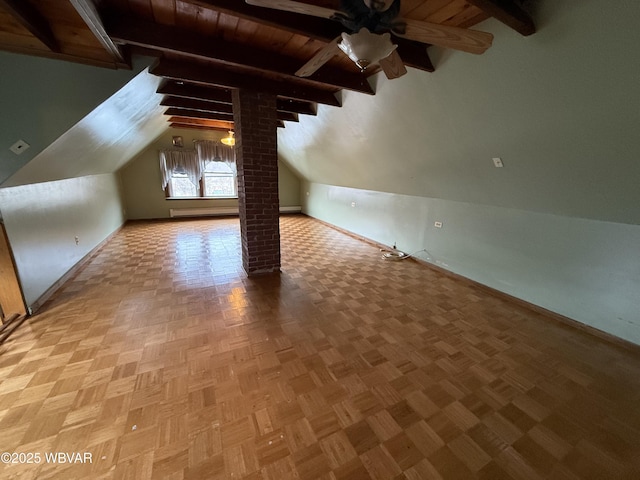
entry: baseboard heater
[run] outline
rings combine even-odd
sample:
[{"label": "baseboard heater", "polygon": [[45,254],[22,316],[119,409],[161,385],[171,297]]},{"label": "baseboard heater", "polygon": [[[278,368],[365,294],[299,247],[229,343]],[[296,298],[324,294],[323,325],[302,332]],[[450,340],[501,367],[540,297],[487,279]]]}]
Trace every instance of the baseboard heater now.
[{"label": "baseboard heater", "polygon": [[[170,215],[171,218],[186,217],[217,216],[235,216],[239,215],[239,211],[238,207],[206,207],[204,208],[185,208],[169,209]],[[300,213],[302,209],[301,206],[280,206],[280,213]]]}]

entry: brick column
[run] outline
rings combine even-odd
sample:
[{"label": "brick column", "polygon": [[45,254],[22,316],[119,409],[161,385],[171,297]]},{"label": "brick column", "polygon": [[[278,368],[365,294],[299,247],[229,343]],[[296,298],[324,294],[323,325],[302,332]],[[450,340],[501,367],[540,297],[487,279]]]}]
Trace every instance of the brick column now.
[{"label": "brick column", "polygon": [[243,90],[233,90],[233,101],[234,123],[236,142],[236,158],[238,173],[238,188],[243,267],[249,276],[277,272],[280,268],[279,201],[278,190],[277,125],[277,111],[275,95]]}]

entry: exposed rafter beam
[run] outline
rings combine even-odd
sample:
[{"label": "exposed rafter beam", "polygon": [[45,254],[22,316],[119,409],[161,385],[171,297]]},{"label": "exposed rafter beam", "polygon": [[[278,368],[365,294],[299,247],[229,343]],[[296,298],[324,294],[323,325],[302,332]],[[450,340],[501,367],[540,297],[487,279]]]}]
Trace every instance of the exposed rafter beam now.
[{"label": "exposed rafter beam", "polygon": [[234,123],[229,121],[209,120],[193,118],[186,117],[180,116],[172,116],[167,120],[171,123],[178,123],[188,125],[194,125],[227,130],[232,130],[234,127]]},{"label": "exposed rafter beam", "polygon": [[296,122],[299,122],[298,115],[294,113],[278,111],[277,116],[278,120]]},{"label": "exposed rafter beam", "polygon": [[183,29],[118,16],[117,18],[107,18],[106,23],[110,37],[117,42],[188,57],[198,60],[206,60],[218,64],[237,67],[257,73],[265,71],[280,78],[296,79],[302,83],[327,88],[346,89],[373,95],[373,90],[363,75],[355,73],[351,73],[328,66],[321,69],[312,77],[303,79],[296,77],[295,73],[303,62],[274,52],[254,48],[221,39],[214,39]]},{"label": "exposed rafter beam", "polygon": [[182,117],[199,119],[216,120],[233,122],[233,113],[219,112],[205,112],[197,110],[193,110],[171,107],[166,110],[163,114],[170,116],[180,116]]},{"label": "exposed rafter beam", "polygon": [[82,18],[87,26],[109,54],[113,57],[116,62],[126,63],[120,49],[109,36],[106,31],[99,13],[93,0],[70,0],[71,3]]},{"label": "exposed rafter beam", "polygon": [[475,6],[521,34],[527,36],[535,33],[536,29],[534,22],[528,13],[512,0],[467,0],[468,3]]},{"label": "exposed rafter beam", "polygon": [[225,103],[192,99],[168,96],[161,101],[160,105],[162,106],[187,109],[191,110],[207,112],[225,113],[232,114],[233,110],[231,103]]},{"label": "exposed rafter beam", "polygon": [[178,97],[208,101],[223,103],[232,104],[232,94],[230,89],[219,88],[188,84],[183,82],[165,81],[157,88],[156,93]]},{"label": "exposed rafter beam", "polygon": [[199,125],[195,125],[179,123],[170,123],[170,127],[172,128],[189,129],[206,130],[227,131],[229,131],[227,129],[223,128],[215,127],[211,127]]},{"label": "exposed rafter beam", "polygon": [[[214,120],[233,121],[233,113],[216,111],[218,112],[195,110],[177,107],[172,107],[165,110],[165,115],[174,116],[180,116],[192,118],[196,118]],[[285,121],[292,121],[297,122],[298,120],[297,114],[286,112],[277,112],[277,119]]]},{"label": "exposed rafter beam", "polygon": [[161,59],[156,65],[150,68],[151,74],[178,81],[182,81],[207,86],[213,86],[225,88],[245,88],[250,90],[267,92],[284,97],[336,106],[341,105],[333,92],[305,85],[292,81],[277,81],[262,77],[243,74],[218,68],[212,68],[198,64]]},{"label": "exposed rafter beam", "polygon": [[[233,130],[234,126],[233,122],[229,122],[210,120],[196,119],[184,117],[169,117],[170,126],[181,128],[193,128],[226,131]],[[277,126],[281,128],[285,128],[284,122],[278,119]]]},{"label": "exposed rafter beam", "polygon": [[[194,111],[213,113],[220,113],[233,114],[233,108],[231,104],[227,103],[214,102],[199,100],[176,97],[165,97],[161,102],[161,106],[171,107],[175,109],[184,109]],[[288,121],[298,121],[297,113],[285,111],[278,109],[278,118]]]},{"label": "exposed rafter beam", "polygon": [[[157,93],[177,97],[202,101],[223,103],[231,105],[232,101],[231,91],[226,89],[222,89],[186,84],[178,84],[174,82],[166,81],[157,89]],[[287,112],[310,115],[316,115],[316,103],[297,100],[281,98],[277,98],[277,110]]]},{"label": "exposed rafter beam", "polygon": [[[241,0],[183,0],[184,2],[215,10],[220,12],[305,36],[321,41],[328,42],[340,35],[343,30],[340,24],[330,20],[287,12],[268,9],[249,5]],[[398,52],[406,65],[419,69],[432,72],[434,68],[426,51],[426,45],[404,39],[394,37],[394,41],[398,46]]]},{"label": "exposed rafter beam", "polygon": [[299,101],[291,99],[287,99],[277,98],[277,109],[280,111],[290,112],[293,113],[311,115],[315,116],[317,112],[316,111],[316,105],[309,102]]},{"label": "exposed rafter beam", "polygon": [[242,0],[182,0],[187,3],[215,10],[219,12],[259,23],[305,36],[310,36],[315,39],[328,41],[338,36],[342,31],[339,23],[316,17],[248,5]]},{"label": "exposed rafter beam", "polygon": [[0,0],[0,4],[23,26],[40,41],[52,51],[57,53],[61,52],[60,46],[53,33],[47,19],[30,3],[24,0]]}]

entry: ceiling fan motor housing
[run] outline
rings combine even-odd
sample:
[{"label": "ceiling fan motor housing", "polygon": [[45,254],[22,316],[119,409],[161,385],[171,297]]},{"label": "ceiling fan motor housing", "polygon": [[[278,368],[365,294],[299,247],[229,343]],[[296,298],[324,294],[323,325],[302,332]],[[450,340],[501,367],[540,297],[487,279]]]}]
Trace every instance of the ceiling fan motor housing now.
[{"label": "ceiling fan motor housing", "polygon": [[336,14],[333,19],[338,21],[347,29],[352,33],[359,32],[362,28],[366,28],[373,33],[383,33],[389,31],[396,31],[402,34],[403,26],[402,22],[395,21],[400,12],[400,0],[394,0],[389,7],[385,9],[386,3],[382,0],[367,0],[371,7],[367,6],[364,0],[341,0],[341,13]]}]

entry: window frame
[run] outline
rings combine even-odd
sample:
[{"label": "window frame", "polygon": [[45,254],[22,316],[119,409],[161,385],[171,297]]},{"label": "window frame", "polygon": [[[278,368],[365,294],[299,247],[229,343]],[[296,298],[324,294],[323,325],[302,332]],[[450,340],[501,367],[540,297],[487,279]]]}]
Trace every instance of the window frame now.
[{"label": "window frame", "polygon": [[[194,199],[201,198],[200,194],[201,190],[199,185],[194,185],[196,193],[196,196],[181,196],[175,195],[173,183],[174,173],[172,173],[167,184],[166,191],[166,195],[168,199]],[[181,178],[186,178],[189,182],[193,184],[186,175]]]},{"label": "window frame", "polygon": [[[200,200],[223,199],[238,199],[238,181],[237,174],[231,172],[227,173],[223,172],[208,172],[204,171],[201,179],[195,187],[196,192],[196,196],[176,196],[174,192],[173,183],[174,173],[171,174],[165,192],[166,199],[173,200]],[[233,183],[234,195],[230,196],[209,196],[205,195],[206,189],[206,182],[205,178],[207,173],[215,175],[225,176],[229,176],[233,178]]]},{"label": "window frame", "polygon": [[[238,188],[237,175],[232,172],[208,172],[204,171],[200,184],[201,196],[208,199],[215,198],[227,198],[225,199],[234,198],[238,198]],[[206,195],[206,180],[207,174],[214,176],[223,177],[232,179],[233,189],[233,195]]]}]

